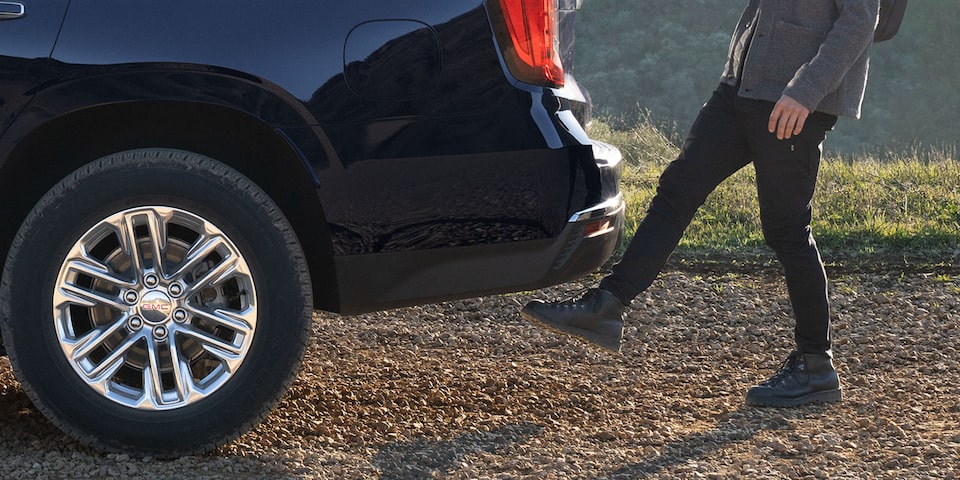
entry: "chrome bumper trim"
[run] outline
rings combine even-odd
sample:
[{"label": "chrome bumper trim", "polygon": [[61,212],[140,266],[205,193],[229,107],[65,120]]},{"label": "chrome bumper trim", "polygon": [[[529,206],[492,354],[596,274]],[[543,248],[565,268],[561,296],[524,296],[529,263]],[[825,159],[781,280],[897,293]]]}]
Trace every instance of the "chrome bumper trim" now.
[{"label": "chrome bumper trim", "polygon": [[573,214],[568,221],[568,223],[573,223],[614,216],[618,214],[625,208],[625,204],[622,193],[618,193],[615,197],[586,209]]}]

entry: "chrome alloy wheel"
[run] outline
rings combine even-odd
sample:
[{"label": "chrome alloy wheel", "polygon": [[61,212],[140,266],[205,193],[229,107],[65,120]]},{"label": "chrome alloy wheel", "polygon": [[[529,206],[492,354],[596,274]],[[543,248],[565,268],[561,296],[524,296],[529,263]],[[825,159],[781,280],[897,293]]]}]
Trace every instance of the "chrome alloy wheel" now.
[{"label": "chrome alloy wheel", "polygon": [[145,206],[122,211],[99,221],[76,242],[63,259],[53,294],[53,310],[56,332],[63,354],[83,382],[101,395],[117,403],[140,410],[170,410],[197,403],[225,384],[237,371],[247,355],[258,323],[255,284],[248,264],[228,236],[208,220],[184,210],[161,206]]}]

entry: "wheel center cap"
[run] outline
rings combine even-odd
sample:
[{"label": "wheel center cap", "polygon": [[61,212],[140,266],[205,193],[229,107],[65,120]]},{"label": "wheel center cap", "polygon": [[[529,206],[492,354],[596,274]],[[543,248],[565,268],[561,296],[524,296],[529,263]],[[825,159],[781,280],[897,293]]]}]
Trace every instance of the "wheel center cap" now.
[{"label": "wheel center cap", "polygon": [[173,301],[165,293],[157,291],[153,291],[146,294],[142,297],[138,307],[141,317],[147,322],[153,324],[157,324],[165,322],[170,316],[174,309]]}]

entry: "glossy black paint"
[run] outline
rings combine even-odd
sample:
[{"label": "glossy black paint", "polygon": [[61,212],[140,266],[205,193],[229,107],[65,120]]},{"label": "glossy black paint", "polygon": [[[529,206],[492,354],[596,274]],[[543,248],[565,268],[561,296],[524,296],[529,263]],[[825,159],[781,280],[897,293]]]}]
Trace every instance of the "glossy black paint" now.
[{"label": "glossy black paint", "polygon": [[358,95],[369,100],[384,101],[413,99],[432,93],[439,84],[441,69],[441,46],[436,32],[427,25],[416,21],[406,20],[377,20],[363,23],[354,27],[346,39],[344,49],[344,77],[349,88]]},{"label": "glossy black paint", "polygon": [[30,98],[31,90],[41,82],[44,68],[48,65],[48,57],[53,47],[61,21],[66,10],[68,0],[49,0],[30,5],[29,9],[24,7],[25,15],[20,18],[0,20],[0,133],[1,135]]},{"label": "glossy black paint", "polygon": [[[577,255],[566,255],[571,265],[553,269],[560,244],[566,245],[571,214],[618,194],[619,163],[599,158],[570,108],[583,100],[579,89],[554,90],[520,84],[504,69],[484,5],[480,0],[326,2],[315,0],[270,2],[226,2],[94,0],[64,0],[25,0],[28,17],[0,23],[0,128],[10,127],[0,139],[0,205],[7,201],[0,229],[0,245],[5,250],[29,204],[66,172],[112,150],[150,146],[185,148],[231,163],[269,191],[293,223],[308,254],[320,307],[342,311],[358,311],[474,294],[542,286],[595,267],[609,255],[611,242],[605,237]],[[509,257],[494,273],[485,267]]]}]

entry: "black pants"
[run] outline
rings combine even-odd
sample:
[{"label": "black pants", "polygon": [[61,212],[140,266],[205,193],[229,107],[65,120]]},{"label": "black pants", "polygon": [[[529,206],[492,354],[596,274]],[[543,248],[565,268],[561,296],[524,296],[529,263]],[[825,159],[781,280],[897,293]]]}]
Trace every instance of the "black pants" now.
[{"label": "black pants", "polygon": [[798,349],[810,353],[821,353],[830,349],[830,320],[827,296],[827,281],[821,258],[810,230],[812,200],[821,157],[821,146],[827,131],[832,130],[837,120],[835,116],[817,112],[809,116],[800,135],[780,141],[766,127],[774,103],[738,97],[736,87],[721,84],[701,110],[684,143],[677,159],[670,163],[660,177],[657,193],[621,260],[599,286],[618,297],[626,304],[652,284],[698,209],[708,196],[722,181],[751,162],[755,168],[762,227],[765,241],[775,252],[784,270],[787,285],[796,320],[795,335]]}]

